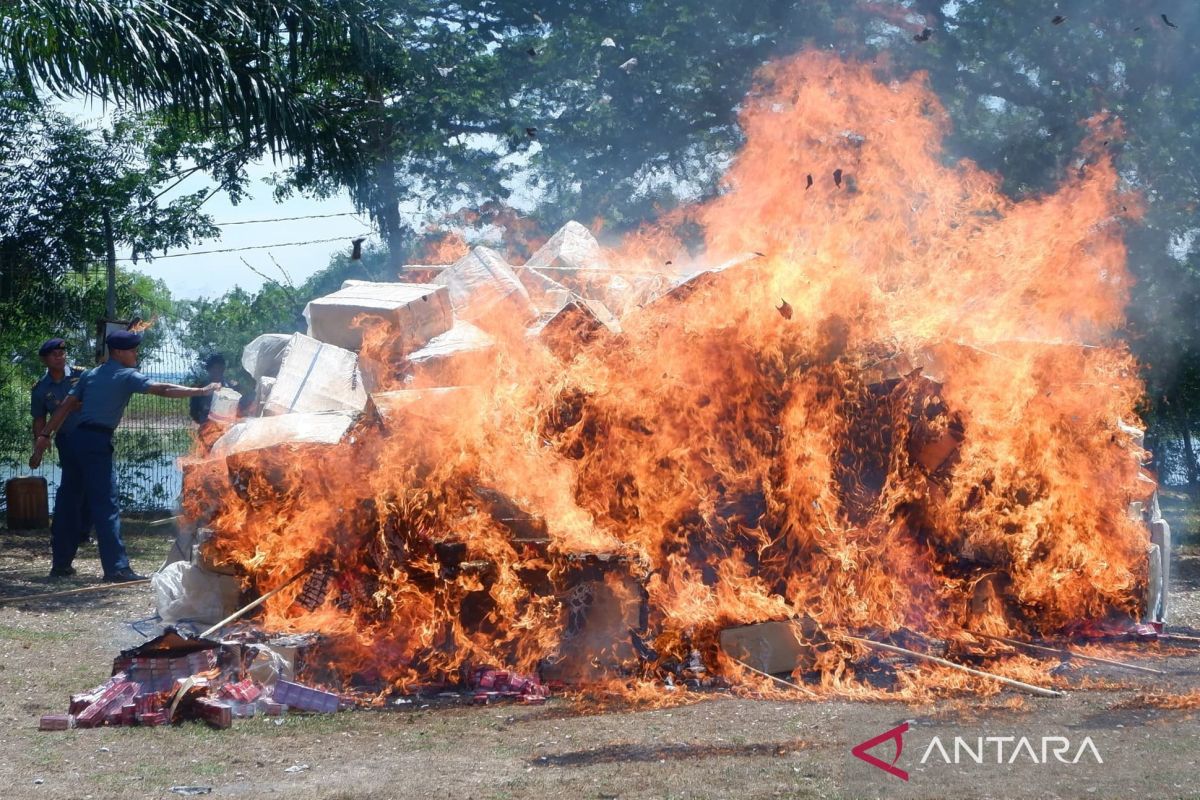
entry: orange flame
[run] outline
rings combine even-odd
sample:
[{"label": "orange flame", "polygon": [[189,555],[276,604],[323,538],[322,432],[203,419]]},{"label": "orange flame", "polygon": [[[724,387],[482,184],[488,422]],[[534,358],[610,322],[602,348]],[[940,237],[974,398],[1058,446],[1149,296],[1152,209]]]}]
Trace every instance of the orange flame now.
[{"label": "orange flame", "polygon": [[[562,357],[516,326],[495,325],[496,354],[465,381],[474,387],[437,394],[431,412],[399,424],[366,420],[348,443],[308,456],[295,447],[232,458],[228,486],[186,492],[189,513],[210,516],[217,549],[265,590],[313,563],[328,563],[338,582],[313,612],[296,605],[299,583],[268,602],[265,624],[275,629],[324,631],[342,680],[369,675],[402,687],[484,661],[551,671],[577,681],[642,672],[624,691],[640,694],[648,677],[699,654],[710,673],[744,674],[718,651],[717,635],[725,626],[804,616],[820,630],[901,631],[952,640],[966,630],[995,634],[1069,632],[1083,621],[1137,618],[1146,579],[1146,533],[1125,511],[1138,490],[1138,458],[1117,420],[1132,419],[1141,391],[1130,354],[1116,339],[1130,284],[1121,237],[1122,198],[1111,157],[1095,142],[1118,129],[1103,119],[1057,192],[1017,202],[1001,194],[998,178],[965,161],[948,163],[941,146],[948,118],[922,75],[883,83],[866,66],[810,53],[766,66],[740,117],[747,139],[716,198],[650,225],[607,255],[615,270],[672,277],[691,263],[678,229],[686,222],[702,229],[708,262],[734,265],[626,311],[622,332]],[[796,674],[821,691],[862,697],[875,691],[863,676],[871,657],[835,638],[805,642]],[[940,669],[893,670],[892,685],[905,697],[978,687],[978,680]],[[379,387],[394,388],[387,337],[371,327],[360,356]],[[1045,672],[1032,658],[1010,654],[996,671],[1026,679]]]}]

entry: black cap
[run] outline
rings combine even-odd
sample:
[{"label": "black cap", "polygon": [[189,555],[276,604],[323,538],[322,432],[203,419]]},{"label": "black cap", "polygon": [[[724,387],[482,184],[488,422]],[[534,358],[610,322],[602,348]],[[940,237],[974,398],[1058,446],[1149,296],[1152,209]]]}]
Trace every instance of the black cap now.
[{"label": "black cap", "polygon": [[38,351],[39,356],[45,356],[54,350],[67,349],[67,343],[61,338],[52,338],[45,341],[40,347]]},{"label": "black cap", "polygon": [[140,344],[143,338],[141,334],[126,330],[113,332],[106,337],[106,342],[109,348],[115,350],[129,350],[137,348]]},{"label": "black cap", "polygon": [[223,354],[219,353],[212,353],[204,359],[203,363],[206,368],[210,368],[218,364],[225,367],[227,363]]}]

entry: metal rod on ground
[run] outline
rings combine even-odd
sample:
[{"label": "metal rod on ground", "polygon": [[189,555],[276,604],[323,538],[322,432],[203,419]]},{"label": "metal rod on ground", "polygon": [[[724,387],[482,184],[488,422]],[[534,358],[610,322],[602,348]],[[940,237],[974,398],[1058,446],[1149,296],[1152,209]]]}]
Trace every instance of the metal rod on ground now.
[{"label": "metal rod on ground", "polygon": [[160,527],[174,522],[180,518],[180,515],[173,516],[153,521],[146,524],[146,527]]},{"label": "metal rod on ground", "polygon": [[978,633],[972,633],[974,636],[1007,644],[1026,648],[1037,651],[1049,653],[1072,659],[1078,659],[1136,671],[1162,675],[1167,673],[1159,669],[1083,654],[1064,648],[1056,648],[1008,638]]},{"label": "metal rod on ground", "polygon": [[1066,693],[1026,683],[988,672],[965,666],[949,660],[900,647],[854,636],[847,634],[842,634],[848,639],[862,644],[869,647],[928,661],[976,676],[992,680],[1044,697],[1063,697]]},{"label": "metal rod on ground", "polygon": [[206,638],[230,623],[235,621],[263,603],[307,573],[310,569],[306,568],[295,575],[279,586],[263,595],[201,633],[199,638]]},{"label": "metal rod on ground", "polygon": [[8,597],[0,597],[0,604],[55,598],[103,590],[121,588],[150,583],[150,578],[117,583],[106,583],[88,586],[67,590],[29,595]]},{"label": "metal rod on ground", "polygon": [[1159,638],[1170,639],[1193,642],[1200,642],[1200,637],[1173,633],[1164,633],[1159,634]]},{"label": "metal rod on ground", "polygon": [[742,667],[755,674],[769,679],[791,689],[798,690],[811,697],[816,697],[815,693],[805,687],[799,685],[782,679],[763,671],[759,670],[732,656],[725,653],[730,659]]}]

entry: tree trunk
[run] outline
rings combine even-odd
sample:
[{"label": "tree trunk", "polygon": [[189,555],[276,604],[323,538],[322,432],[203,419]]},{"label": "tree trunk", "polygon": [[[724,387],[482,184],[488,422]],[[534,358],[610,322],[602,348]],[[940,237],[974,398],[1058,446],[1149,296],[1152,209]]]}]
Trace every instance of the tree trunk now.
[{"label": "tree trunk", "polygon": [[1184,461],[1187,472],[1188,492],[1194,497],[1200,496],[1200,468],[1190,427],[1189,421],[1181,412],[1179,422],[1180,432],[1182,437]]},{"label": "tree trunk", "polygon": [[381,237],[387,246],[393,265],[403,250],[403,234],[399,208],[399,195],[396,179],[396,166],[393,141],[389,120],[385,117],[383,91],[370,69],[363,76],[367,96],[379,115],[374,121],[369,135],[374,153],[374,163],[371,169],[373,184],[369,189],[371,200],[371,212]]}]

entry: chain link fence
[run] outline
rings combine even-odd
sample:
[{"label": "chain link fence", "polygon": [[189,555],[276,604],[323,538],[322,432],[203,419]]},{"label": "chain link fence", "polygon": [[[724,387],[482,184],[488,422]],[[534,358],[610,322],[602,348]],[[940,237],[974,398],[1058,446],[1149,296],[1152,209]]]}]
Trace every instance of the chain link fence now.
[{"label": "chain link fence", "polygon": [[[27,467],[33,444],[30,399],[32,386],[45,371],[36,350],[41,341],[56,336],[68,341],[69,364],[89,369],[95,365],[103,305],[96,309],[96,282],[104,283],[102,272],[82,275],[82,291],[6,299],[12,308],[23,309],[27,322],[23,331],[6,331],[0,359],[0,483],[14,477],[37,475],[47,479],[51,506],[61,477],[56,452],[52,447],[37,470]],[[181,474],[176,460],[192,448],[194,425],[189,418],[187,401],[146,395],[134,395],[114,438],[118,488],[124,512],[151,512],[174,508],[181,488]],[[180,321],[161,316],[153,320],[140,351],[140,368],[151,380],[189,385],[198,380],[196,355],[182,344]],[[37,324],[37,320],[62,320],[54,325]],[[5,499],[0,495],[0,514],[7,511]]]}]

